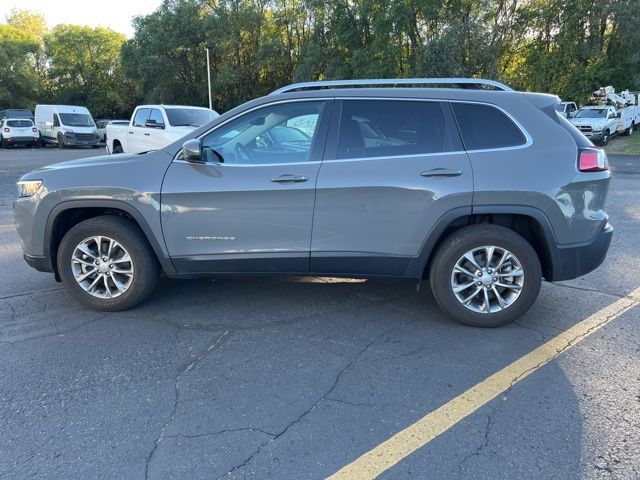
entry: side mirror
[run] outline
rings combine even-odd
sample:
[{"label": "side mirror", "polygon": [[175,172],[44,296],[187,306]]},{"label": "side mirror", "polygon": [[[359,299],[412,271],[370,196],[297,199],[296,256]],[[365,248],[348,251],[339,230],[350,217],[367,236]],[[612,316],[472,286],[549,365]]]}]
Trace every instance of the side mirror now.
[{"label": "side mirror", "polygon": [[145,122],[145,127],[151,128],[164,129],[165,127],[163,123],[159,123],[152,119],[147,119]]},{"label": "side mirror", "polygon": [[571,112],[567,112],[566,115],[566,116],[569,120],[571,117]]},{"label": "side mirror", "polygon": [[616,116],[616,118],[621,118],[621,112],[618,112]]},{"label": "side mirror", "polygon": [[202,145],[199,139],[192,139],[185,141],[182,148],[184,159],[190,162],[199,163],[203,163],[202,156]]}]

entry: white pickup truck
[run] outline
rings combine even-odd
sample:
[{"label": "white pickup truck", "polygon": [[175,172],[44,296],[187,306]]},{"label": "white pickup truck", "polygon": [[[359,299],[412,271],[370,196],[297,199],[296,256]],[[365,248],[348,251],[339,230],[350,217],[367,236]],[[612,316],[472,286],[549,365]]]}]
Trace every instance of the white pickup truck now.
[{"label": "white pickup truck", "polygon": [[588,106],[582,107],[574,117],[570,121],[575,126],[588,138],[601,145],[607,145],[610,138],[618,133],[619,115],[617,110],[612,106],[603,105],[599,106]]},{"label": "white pickup truck", "polygon": [[206,108],[187,106],[149,105],[141,105],[136,108],[128,125],[107,125],[106,129],[105,140],[107,151],[112,154],[121,153],[138,153],[161,149],[185,136],[190,132],[220,116],[217,112]]}]

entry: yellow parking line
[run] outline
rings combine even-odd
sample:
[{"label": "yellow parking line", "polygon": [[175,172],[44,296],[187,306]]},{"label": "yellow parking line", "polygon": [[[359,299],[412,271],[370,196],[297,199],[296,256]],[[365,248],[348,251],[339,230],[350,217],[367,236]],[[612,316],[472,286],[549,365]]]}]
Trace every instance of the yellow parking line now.
[{"label": "yellow parking line", "polygon": [[574,346],[633,307],[640,303],[640,287],[625,297],[600,310],[484,380],[435,410],[366,453],[328,478],[334,480],[373,479],[437,437],[511,387],[570,348]]}]

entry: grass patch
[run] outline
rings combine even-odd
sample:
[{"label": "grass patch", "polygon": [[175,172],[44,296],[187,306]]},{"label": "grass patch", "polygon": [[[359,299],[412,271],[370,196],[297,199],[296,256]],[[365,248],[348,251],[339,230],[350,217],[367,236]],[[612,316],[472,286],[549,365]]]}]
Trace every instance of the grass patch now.
[{"label": "grass patch", "polygon": [[636,131],[630,136],[617,136],[610,140],[609,144],[605,147],[605,151],[609,154],[640,155],[640,131]]}]

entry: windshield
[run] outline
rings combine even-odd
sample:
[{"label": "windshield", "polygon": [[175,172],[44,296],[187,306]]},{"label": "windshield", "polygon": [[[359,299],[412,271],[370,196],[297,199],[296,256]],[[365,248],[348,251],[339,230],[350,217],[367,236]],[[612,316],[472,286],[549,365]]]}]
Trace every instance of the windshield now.
[{"label": "windshield", "polygon": [[175,108],[166,108],[166,114],[170,125],[175,126],[190,126],[199,127],[215,119],[218,115],[217,113],[211,110],[201,109]]},{"label": "windshield", "polygon": [[61,123],[67,126],[84,127],[95,127],[95,124],[91,116],[87,114],[71,113],[60,113],[59,115]]},{"label": "windshield", "polygon": [[607,114],[607,109],[582,109],[576,114],[575,118],[606,118]]},{"label": "windshield", "polygon": [[31,120],[7,120],[6,125],[9,127],[23,128],[28,127],[33,127],[33,124]]}]

